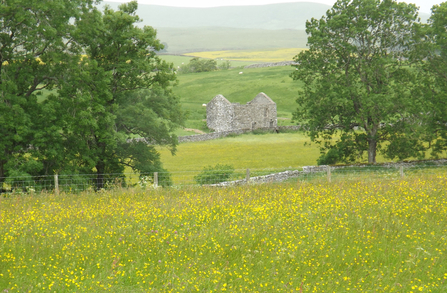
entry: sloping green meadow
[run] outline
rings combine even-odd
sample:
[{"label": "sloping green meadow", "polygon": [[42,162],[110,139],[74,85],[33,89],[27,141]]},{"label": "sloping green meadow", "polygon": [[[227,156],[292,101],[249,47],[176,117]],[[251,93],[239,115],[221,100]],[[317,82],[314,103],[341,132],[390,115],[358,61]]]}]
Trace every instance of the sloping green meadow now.
[{"label": "sloping green meadow", "polygon": [[430,176],[425,175],[399,180],[338,181],[332,184],[313,182],[287,184],[248,186],[223,189],[209,188],[141,190],[135,189],[110,191],[106,193],[20,196],[0,199],[0,288],[5,292],[223,292],[447,292],[447,203],[446,199],[447,177],[444,171]]},{"label": "sloping green meadow", "polygon": [[[244,174],[244,170],[248,168],[253,172],[254,176],[261,171],[267,171],[262,173],[272,173],[291,169],[295,170],[299,169],[303,166],[317,165],[317,160],[320,155],[318,145],[311,143],[309,138],[302,132],[286,133],[248,134],[233,137],[229,137],[208,141],[189,143],[183,143],[178,145],[176,155],[172,156],[167,149],[159,147],[157,149],[160,153],[164,168],[171,172],[175,184],[179,184],[185,181],[192,182],[195,175],[206,166],[214,166],[218,164],[230,165],[237,169],[239,175]],[[377,155],[377,161],[379,163],[388,161],[381,155]]]},{"label": "sloping green meadow", "polygon": [[[244,69],[239,68],[222,71],[209,72],[185,74],[178,75],[179,84],[173,89],[175,94],[180,97],[183,108],[189,112],[189,119],[185,125],[190,128],[204,128],[205,123],[203,121],[206,117],[206,107],[201,106],[207,103],[217,95],[222,94],[231,102],[244,104],[253,99],[258,93],[263,92],[267,94],[277,105],[278,117],[290,119],[298,106],[295,102],[301,83],[292,80],[289,76],[294,69],[292,66],[280,66],[282,67],[259,68]],[[279,120],[280,124],[285,122],[291,124],[290,120]]]},{"label": "sloping green meadow", "polygon": [[229,164],[238,169],[260,169],[271,168],[275,169],[288,168],[296,168],[309,165],[316,165],[316,161],[319,156],[319,150],[313,145],[303,145],[310,140],[303,133],[281,133],[277,134],[249,134],[233,137],[229,137],[215,140],[191,143],[183,143],[178,146],[176,155],[172,156],[168,150],[160,147],[161,159],[165,168],[169,171],[174,173],[181,171],[197,171],[208,165],[225,164]]}]

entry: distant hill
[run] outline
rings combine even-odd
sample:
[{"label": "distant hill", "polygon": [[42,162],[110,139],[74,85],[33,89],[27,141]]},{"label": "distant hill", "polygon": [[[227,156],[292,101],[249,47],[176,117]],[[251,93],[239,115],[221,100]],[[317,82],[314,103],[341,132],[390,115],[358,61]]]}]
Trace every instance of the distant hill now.
[{"label": "distant hill", "polygon": [[[312,18],[321,18],[331,6],[323,4],[306,2],[299,2],[295,3],[289,3],[249,6],[236,6],[205,8],[190,8],[140,4],[137,13],[142,20],[140,26],[148,25],[157,29],[159,39],[163,42],[168,44],[167,52],[171,54],[180,54],[188,52],[224,50],[239,50],[285,48],[305,48],[307,43],[307,36],[304,30],[306,21]],[[107,5],[116,10],[119,3],[105,1],[101,5]],[[425,23],[429,14],[421,14],[421,20]]]},{"label": "distant hill", "polygon": [[234,50],[248,50],[263,49],[286,48],[306,48],[307,38],[305,31],[301,30],[273,30],[251,29],[223,28],[221,27],[201,27],[197,28],[157,28],[157,35],[160,40],[168,44],[167,51],[169,53],[181,54],[190,52],[209,51]]},{"label": "distant hill", "polygon": [[[332,7],[324,4],[304,2],[298,2],[296,3],[289,3],[251,6],[235,6],[204,8],[195,8],[175,7],[139,4],[138,14],[143,20],[142,24],[152,26],[156,28],[162,27],[177,28],[204,27],[216,27],[239,28],[262,29],[275,30],[288,29],[305,30],[305,21],[313,17],[319,18],[326,13],[326,11]],[[103,2],[116,10],[119,4],[112,2]]]}]

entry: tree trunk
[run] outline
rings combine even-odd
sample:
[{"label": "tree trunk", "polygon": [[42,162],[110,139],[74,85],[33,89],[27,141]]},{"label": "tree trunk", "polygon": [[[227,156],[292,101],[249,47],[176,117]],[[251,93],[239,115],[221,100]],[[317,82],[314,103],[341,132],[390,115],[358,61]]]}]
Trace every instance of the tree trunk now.
[{"label": "tree trunk", "polygon": [[369,139],[368,142],[368,163],[372,163],[372,164],[376,163],[376,155],[377,143],[376,139]]},{"label": "tree trunk", "polygon": [[2,185],[5,179],[4,176],[5,178],[4,166],[5,162],[4,161],[0,161],[0,189],[4,188],[3,187],[3,185]]},{"label": "tree trunk", "polygon": [[97,191],[101,190],[104,186],[104,181],[105,163],[101,161],[97,163],[95,167],[96,167],[97,172],[96,181],[96,191]]}]

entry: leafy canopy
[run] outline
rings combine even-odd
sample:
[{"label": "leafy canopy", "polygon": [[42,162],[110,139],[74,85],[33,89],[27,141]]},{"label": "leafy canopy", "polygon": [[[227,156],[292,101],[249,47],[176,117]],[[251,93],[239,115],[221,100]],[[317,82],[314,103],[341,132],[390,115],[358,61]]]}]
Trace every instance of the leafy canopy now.
[{"label": "leafy canopy", "polygon": [[[52,1],[19,1],[3,1],[1,5],[2,28],[0,38],[15,40],[0,47],[2,59],[1,78],[2,96],[0,102],[1,121],[10,126],[1,128],[8,140],[2,141],[2,154],[0,158],[1,175],[12,175],[11,170],[21,164],[23,171],[32,175],[59,173],[97,173],[96,188],[102,188],[106,179],[104,173],[122,174],[126,165],[138,172],[164,172],[159,155],[154,148],[154,144],[164,145],[174,153],[178,138],[171,132],[184,122],[184,114],[181,110],[179,99],[173,95],[171,88],[177,81],[172,65],[159,58],[155,53],[164,47],[156,37],[156,31],[151,27],[138,28],[137,2],[133,1],[122,5],[115,11],[106,6],[101,12],[87,0],[70,1],[66,0]],[[45,89],[49,94],[40,104],[36,96]],[[30,12],[28,20],[26,12]]]},{"label": "leafy canopy", "polygon": [[[302,122],[305,126],[312,141],[320,144],[322,154],[319,163],[351,162],[363,159],[364,152],[368,153],[368,163],[375,163],[377,151],[382,151],[391,157],[397,154],[401,159],[405,157],[419,155],[422,150],[417,140],[409,140],[404,134],[417,125],[410,122],[413,116],[409,112],[410,107],[414,102],[409,92],[404,87],[412,82],[412,73],[407,60],[409,54],[413,49],[413,32],[412,27],[417,20],[417,9],[415,5],[396,2],[392,0],[340,0],[320,19],[312,19],[306,23],[309,50],[303,51],[294,58],[296,70],[290,76],[295,80],[301,80],[305,84],[297,99],[299,107],[294,114],[294,120]],[[391,151],[393,147],[399,151]]]}]

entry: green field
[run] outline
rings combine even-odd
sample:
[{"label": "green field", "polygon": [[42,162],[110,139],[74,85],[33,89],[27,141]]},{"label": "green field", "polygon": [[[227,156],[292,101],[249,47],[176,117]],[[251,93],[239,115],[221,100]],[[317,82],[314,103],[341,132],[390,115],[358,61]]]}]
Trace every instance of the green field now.
[{"label": "green field", "polygon": [[[243,175],[246,169],[250,169],[253,176],[278,172],[286,170],[300,170],[302,166],[310,166],[317,165],[317,160],[320,154],[317,144],[310,144],[310,139],[301,132],[294,133],[246,134],[234,137],[229,137],[208,141],[178,144],[176,156],[172,156],[167,149],[159,147],[156,149],[160,152],[163,165],[171,174],[175,185],[176,184],[190,183],[194,182],[193,178],[205,167],[219,164],[232,165],[236,170],[237,175]],[[377,163],[388,162],[382,155],[377,155]],[[367,160],[366,153],[364,159]]]},{"label": "green field", "polygon": [[59,196],[44,194],[0,198],[0,288],[5,292],[223,292],[447,292],[447,231],[446,172],[426,175],[399,180],[382,179],[341,181],[330,184],[317,181],[270,185],[246,186],[226,189],[208,188],[145,190],[136,189],[111,191],[93,194],[66,194]]},{"label": "green field", "polygon": [[[194,57],[181,55],[177,55],[159,54],[160,57],[168,62],[173,63],[175,68],[179,68],[177,67],[190,62],[189,61]],[[218,65],[218,66],[226,60],[231,60],[231,67],[241,67],[253,64],[258,62],[250,61],[236,61],[232,60],[229,58],[218,58],[224,60],[216,60]]]},{"label": "green field", "polygon": [[291,61],[297,54],[306,49],[294,48],[282,48],[278,49],[251,50],[232,50],[214,51],[196,52],[186,53],[185,55],[203,58],[215,59],[236,60],[256,62],[274,62]]},{"label": "green field", "polygon": [[304,30],[287,29],[277,30],[271,30],[251,28],[234,28],[212,27],[173,28],[173,27],[157,27],[157,37],[162,42],[166,42],[168,45],[167,51],[171,54],[182,54],[192,52],[214,51],[227,50],[250,50],[288,48],[305,48],[307,43],[307,35]]},{"label": "green field", "polygon": [[235,137],[231,137],[208,141],[192,143],[185,143],[178,145],[178,150],[176,155],[173,157],[167,149],[159,148],[164,167],[171,172],[186,171],[197,171],[208,165],[225,164],[233,165],[236,169],[289,168],[296,168],[309,165],[316,165],[316,160],[319,155],[318,149],[314,146],[304,146],[304,142],[309,142],[309,140],[304,134],[298,133],[281,133],[279,134],[265,134],[261,135],[247,134]]},{"label": "green field", "polygon": [[[263,92],[267,94],[277,105],[278,117],[290,119],[293,111],[297,108],[296,99],[298,90],[301,86],[301,83],[292,80],[288,75],[295,69],[290,66],[284,66],[282,67],[274,67],[250,69],[234,69],[223,71],[196,73],[178,75],[179,82],[178,86],[174,87],[174,93],[181,98],[183,108],[189,112],[189,120],[186,125],[189,128],[203,128],[204,124],[203,120],[206,119],[206,108],[201,105],[207,103],[218,94],[222,94],[231,102],[246,103],[254,98],[258,93]],[[290,120],[279,120],[280,125],[286,124],[291,125]]]}]

